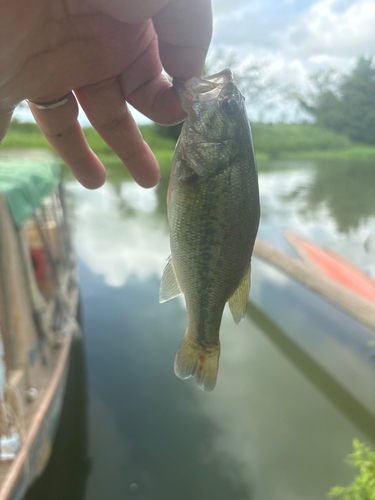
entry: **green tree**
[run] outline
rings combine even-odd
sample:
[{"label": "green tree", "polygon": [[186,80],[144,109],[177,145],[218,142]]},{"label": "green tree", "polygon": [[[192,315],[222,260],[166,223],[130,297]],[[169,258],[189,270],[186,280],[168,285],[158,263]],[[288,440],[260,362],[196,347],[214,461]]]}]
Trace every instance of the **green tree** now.
[{"label": "green tree", "polygon": [[375,67],[373,63],[373,58],[360,57],[357,61],[356,65],[352,72],[339,80],[336,73],[331,69],[320,72],[312,76],[311,81],[314,90],[307,99],[300,99],[302,106],[316,117],[317,121],[323,125],[347,136],[354,141],[370,144],[375,144]]}]

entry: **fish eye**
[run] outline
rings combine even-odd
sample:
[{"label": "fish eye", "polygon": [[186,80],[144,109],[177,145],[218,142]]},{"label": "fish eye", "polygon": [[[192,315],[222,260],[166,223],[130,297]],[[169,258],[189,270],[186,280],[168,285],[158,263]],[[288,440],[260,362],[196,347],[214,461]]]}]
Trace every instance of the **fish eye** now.
[{"label": "fish eye", "polygon": [[239,107],[237,102],[236,99],[232,98],[227,98],[229,99],[225,99],[222,103],[222,108],[225,115],[229,117],[236,115],[239,110]]}]

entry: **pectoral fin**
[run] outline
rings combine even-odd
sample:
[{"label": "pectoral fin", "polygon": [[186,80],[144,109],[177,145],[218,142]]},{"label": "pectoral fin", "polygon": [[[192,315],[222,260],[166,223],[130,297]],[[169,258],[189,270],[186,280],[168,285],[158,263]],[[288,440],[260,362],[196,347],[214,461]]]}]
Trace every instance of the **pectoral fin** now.
[{"label": "pectoral fin", "polygon": [[247,301],[250,289],[250,276],[251,266],[249,265],[238,287],[228,301],[231,312],[234,320],[237,325],[245,316],[246,310]]},{"label": "pectoral fin", "polygon": [[169,256],[166,267],[164,269],[160,287],[159,296],[159,302],[162,303],[166,301],[170,300],[182,294],[182,293],[174,268],[172,260],[172,256]]}]

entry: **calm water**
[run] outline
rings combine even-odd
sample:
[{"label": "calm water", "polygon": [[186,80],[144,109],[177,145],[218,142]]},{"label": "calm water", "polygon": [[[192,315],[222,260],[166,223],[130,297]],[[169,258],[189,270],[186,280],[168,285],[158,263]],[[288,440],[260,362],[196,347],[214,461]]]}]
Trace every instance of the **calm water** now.
[{"label": "calm water", "polygon": [[[222,346],[218,382],[213,394],[200,391],[193,380],[181,381],[173,375],[173,360],[186,326],[184,302],[179,298],[161,305],[157,302],[160,277],[170,249],[165,206],[167,179],[162,179],[157,188],[144,191],[116,170],[111,171],[106,186],[91,193],[70,179],[65,183],[80,265],[84,346],[76,346],[76,370],[71,380],[67,403],[50,467],[28,495],[27,499],[112,500],[128,499],[151,500],[321,500],[333,485],[345,485],[353,479],[354,471],[344,463],[354,437],[372,444],[375,407],[375,349],[370,342],[375,337],[368,330],[314,294],[257,259],[253,259],[251,298],[245,320],[237,327],[226,308],[221,329]],[[335,164],[278,161],[259,164],[262,215],[259,237],[293,254],[283,236],[284,228],[338,252],[375,278],[375,165]]]}]

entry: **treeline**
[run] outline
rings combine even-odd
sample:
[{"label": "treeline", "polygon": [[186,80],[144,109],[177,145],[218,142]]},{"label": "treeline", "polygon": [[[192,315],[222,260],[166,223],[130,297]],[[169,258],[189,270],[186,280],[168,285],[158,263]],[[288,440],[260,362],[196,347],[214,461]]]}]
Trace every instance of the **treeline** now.
[{"label": "treeline", "polygon": [[[284,91],[284,99],[294,99],[315,118],[316,123],[251,123],[255,148],[258,159],[278,158],[285,159],[326,159],[375,161],[375,70],[373,58],[360,57],[350,74],[341,75],[330,68],[311,76],[311,86],[308,92]],[[273,94],[279,99],[282,92],[274,81],[264,79],[262,73],[264,69],[262,65],[254,65],[236,70],[235,61],[231,61],[219,54],[217,65],[207,69],[207,72],[214,72],[224,65],[234,67],[235,80],[241,82],[241,90],[261,102],[270,103]],[[163,127],[156,125],[140,126],[144,138],[154,152],[162,167],[169,168],[175,144],[180,132],[182,124],[172,127]],[[3,142],[3,147],[51,147],[34,123],[21,123],[14,119]],[[119,161],[113,152],[90,126],[83,130],[90,145],[103,162],[107,164]]]},{"label": "treeline", "polygon": [[[332,68],[327,68],[310,76],[308,90],[303,90],[281,85],[274,79],[267,77],[267,65],[261,63],[242,66],[235,53],[224,53],[219,51],[206,68],[206,73],[214,73],[225,67],[232,67],[235,80],[241,91],[251,103],[258,103],[259,121],[262,122],[263,108],[271,111],[281,102],[297,101],[300,107],[308,113],[320,127],[342,135],[356,143],[375,145],[375,67],[373,58],[360,57],[352,71],[345,75],[339,73]],[[159,130],[160,135],[177,139],[182,125]],[[286,141],[298,143],[298,138],[288,137]],[[314,137],[308,142],[312,143],[318,134],[315,128]],[[257,136],[256,123],[254,129],[254,135]],[[299,137],[304,132],[299,131]],[[281,149],[285,149],[281,143]],[[322,149],[327,149],[325,145]]]},{"label": "treeline", "polygon": [[373,58],[360,57],[351,73],[340,77],[331,69],[313,75],[311,79],[312,86],[316,88],[308,98],[300,98],[300,102],[304,109],[313,115],[318,123],[347,137],[356,142],[360,142],[371,145],[375,145],[375,68]]},{"label": "treeline", "polygon": [[[294,124],[276,123],[252,123],[252,132],[257,159],[315,159],[340,160],[375,161],[375,147],[363,145],[359,146],[354,143],[347,137],[334,131],[313,123]],[[173,128],[152,124],[139,127],[145,140],[149,145],[157,158],[162,169],[168,171],[171,165],[174,149],[179,131]],[[32,123],[23,123],[13,120],[1,147],[26,148],[50,148],[49,144],[40,131],[37,125]],[[85,127],[84,132],[90,146],[103,162],[106,165],[119,162],[118,158],[92,127]]]}]

